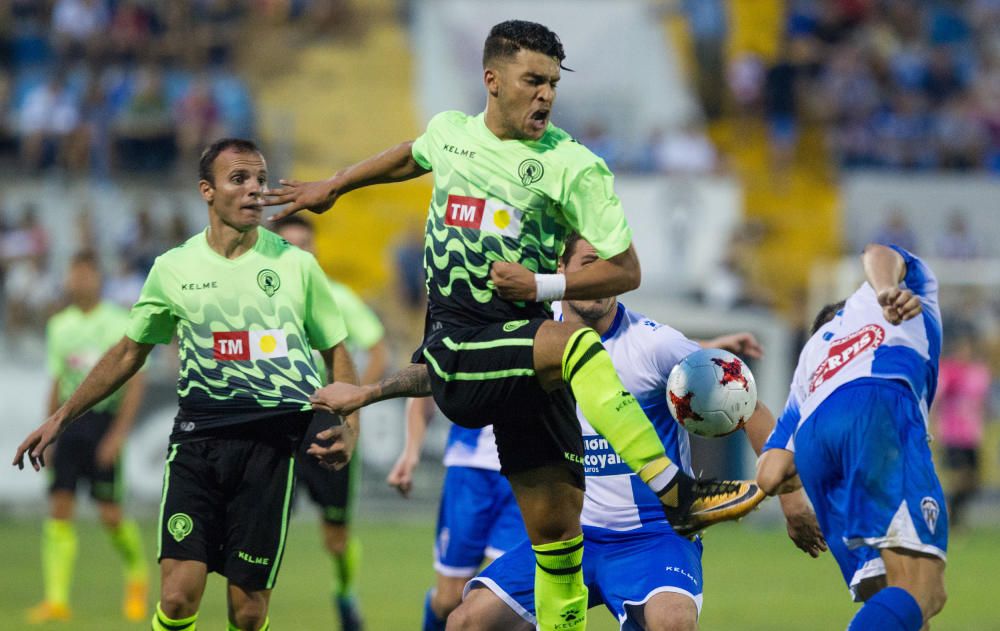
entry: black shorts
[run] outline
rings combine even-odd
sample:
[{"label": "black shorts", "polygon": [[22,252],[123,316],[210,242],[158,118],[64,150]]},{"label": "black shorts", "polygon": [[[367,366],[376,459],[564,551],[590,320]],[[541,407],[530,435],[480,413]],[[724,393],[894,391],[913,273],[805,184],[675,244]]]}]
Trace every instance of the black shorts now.
[{"label": "black shorts", "polygon": [[944,454],[945,465],[948,470],[967,470],[978,471],[979,464],[978,455],[978,450],[974,448],[965,448],[950,446],[946,446]]},{"label": "black shorts", "polygon": [[567,386],[548,392],[543,390],[535,374],[533,354],[534,339],[539,327],[550,320],[537,318],[470,327],[446,328],[435,332],[424,344],[422,358],[428,365],[433,396],[441,411],[459,426],[475,428],[493,424],[503,475],[509,475],[544,466],[557,464],[569,468],[578,486],[584,488],[582,430],[576,415],[575,402]]},{"label": "black shorts", "polygon": [[89,485],[90,496],[97,501],[119,503],[122,497],[123,489],[121,470],[121,455],[111,467],[99,468],[96,462],[97,447],[106,434],[113,420],[112,414],[108,412],[90,412],[85,414],[69,425],[54,445],[54,452],[49,463],[50,479],[49,491],[64,491],[75,492],[79,481],[86,481]]},{"label": "black shorts", "polygon": [[310,444],[316,441],[315,437],[317,433],[330,427],[330,418],[317,414],[307,431],[296,459],[296,475],[300,486],[304,484],[309,496],[320,508],[324,521],[331,524],[344,525],[349,524],[353,516],[361,473],[359,451],[356,449],[347,467],[337,470],[329,470],[321,466],[316,458],[306,453]]},{"label": "black shorts", "polygon": [[267,419],[251,427],[229,427],[229,434],[170,445],[165,468],[160,517],[158,559],[195,560],[205,562],[209,571],[219,572],[232,583],[250,591],[274,588],[284,549],[295,482],[294,463],[301,436],[266,430],[266,423],[306,426],[309,413],[297,413],[288,418]]}]

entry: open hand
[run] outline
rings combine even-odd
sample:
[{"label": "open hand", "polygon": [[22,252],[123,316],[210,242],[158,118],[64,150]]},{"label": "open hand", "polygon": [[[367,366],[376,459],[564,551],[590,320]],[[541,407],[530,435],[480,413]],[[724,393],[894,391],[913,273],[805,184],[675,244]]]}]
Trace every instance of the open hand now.
[{"label": "open hand", "polygon": [[338,196],[338,192],[330,180],[303,182],[296,180],[283,180],[279,180],[280,188],[272,189],[266,192],[263,204],[267,206],[288,205],[269,218],[272,221],[276,221],[301,210],[308,210],[317,214],[322,214],[332,207]]},{"label": "open hand", "polygon": [[35,430],[19,445],[12,463],[20,469],[24,467],[23,457],[27,454],[30,465],[37,471],[45,465],[44,458],[44,452],[57,438],[63,429],[62,423],[54,417],[50,417]]},{"label": "open hand", "polygon": [[815,558],[828,549],[814,513],[806,501],[802,491],[781,496],[781,502],[786,521],[786,526],[789,537],[798,548]]}]

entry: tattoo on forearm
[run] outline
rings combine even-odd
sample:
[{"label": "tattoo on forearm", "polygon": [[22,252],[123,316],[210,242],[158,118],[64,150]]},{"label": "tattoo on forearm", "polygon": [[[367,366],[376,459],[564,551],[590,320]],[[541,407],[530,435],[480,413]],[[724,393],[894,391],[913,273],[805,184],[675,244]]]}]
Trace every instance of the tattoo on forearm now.
[{"label": "tattoo on forearm", "polygon": [[423,397],[431,394],[429,373],[425,364],[412,364],[398,372],[381,380],[377,384],[378,400],[408,396],[413,397]]}]

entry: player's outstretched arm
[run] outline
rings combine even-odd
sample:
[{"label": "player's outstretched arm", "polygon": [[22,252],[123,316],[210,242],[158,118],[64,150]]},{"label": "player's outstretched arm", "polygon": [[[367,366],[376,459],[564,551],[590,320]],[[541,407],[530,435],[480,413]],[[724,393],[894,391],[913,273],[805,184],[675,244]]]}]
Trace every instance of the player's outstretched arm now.
[{"label": "player's outstretched arm", "polygon": [[348,383],[336,382],[318,390],[309,398],[314,407],[326,410],[336,414],[346,415],[370,404],[386,399],[404,397],[425,397],[431,395],[430,380],[426,364],[412,364],[398,372],[382,379],[374,384],[368,384],[360,386]]},{"label": "player's outstretched arm", "polygon": [[286,206],[274,214],[269,220],[277,220],[301,210],[307,210],[319,214],[328,211],[340,196],[358,188],[375,184],[405,181],[429,172],[415,161],[412,155],[412,141],[406,141],[338,172],[326,180],[307,182],[292,180],[279,180],[280,186],[265,193],[265,206]]},{"label": "player's outstretched arm", "polygon": [[922,305],[918,296],[910,290],[898,287],[906,275],[906,264],[902,256],[891,248],[877,244],[868,244],[862,255],[862,263],[866,278],[877,294],[879,303],[882,307],[884,316],[889,323],[897,325],[922,313]]},{"label": "player's outstretched arm", "polygon": [[[597,259],[577,270],[563,275],[535,274],[519,263],[505,262],[494,262],[490,270],[490,278],[499,296],[510,301],[540,301],[547,302],[561,298],[575,300],[599,299],[618,295],[637,288],[641,280],[641,270],[634,246],[630,244],[627,250],[607,259]],[[564,292],[554,297],[547,295],[546,280],[540,277],[562,276],[565,283]]]},{"label": "player's outstretched arm", "polygon": [[386,483],[397,490],[407,498],[412,487],[412,478],[413,472],[419,463],[421,450],[426,435],[426,431],[433,417],[435,409],[433,399],[426,397],[421,398],[409,398],[406,403],[406,429],[403,450],[387,476]]},{"label": "player's outstretched arm", "polygon": [[13,461],[14,465],[23,468],[23,458],[27,454],[30,463],[37,472],[44,463],[44,451],[61,433],[67,425],[102,400],[116,391],[140,369],[154,345],[139,343],[125,336],[100,359],[71,397],[19,445]]}]

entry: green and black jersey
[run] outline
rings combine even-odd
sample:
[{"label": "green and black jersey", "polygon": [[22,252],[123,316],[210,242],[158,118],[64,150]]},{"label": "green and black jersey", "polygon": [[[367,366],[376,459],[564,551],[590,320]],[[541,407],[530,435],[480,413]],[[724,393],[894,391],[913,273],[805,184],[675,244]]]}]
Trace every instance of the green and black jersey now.
[{"label": "green and black jersey", "polygon": [[412,156],[421,166],[434,172],[434,188],[426,229],[425,262],[429,300],[428,311],[429,327],[480,325],[493,322],[552,316],[547,304],[509,302],[496,295],[488,276],[491,263],[498,261],[516,262],[537,273],[555,273],[567,233],[574,230],[591,242],[600,256],[607,259],[628,249],[632,235],[613,187],[613,176],[601,159],[552,124],[538,141],[500,140],[486,126],[483,113],[473,117],[453,110],[433,117],[424,134],[413,143]]},{"label": "green and black jersey", "polygon": [[[70,306],[56,314],[49,320],[46,330],[47,360],[49,372],[57,384],[57,396],[59,404],[65,403],[106,351],[116,344],[125,333],[129,320],[128,311],[109,302],[102,302],[86,313],[77,306]],[[115,413],[121,401],[123,390],[119,390],[92,407],[92,411]]]},{"label": "green and black jersey", "polygon": [[180,406],[172,438],[175,442],[229,425],[251,422],[292,412],[311,410],[308,398],[323,382],[311,357],[311,349],[326,350],[345,339],[345,325],[321,268],[312,255],[292,246],[272,232],[261,228],[254,248],[236,259],[227,259],[209,248],[205,231],[158,257],[147,279],[140,298],[131,311],[127,335],[139,343],[169,343],[176,332],[179,339],[180,370],[178,388]]}]

